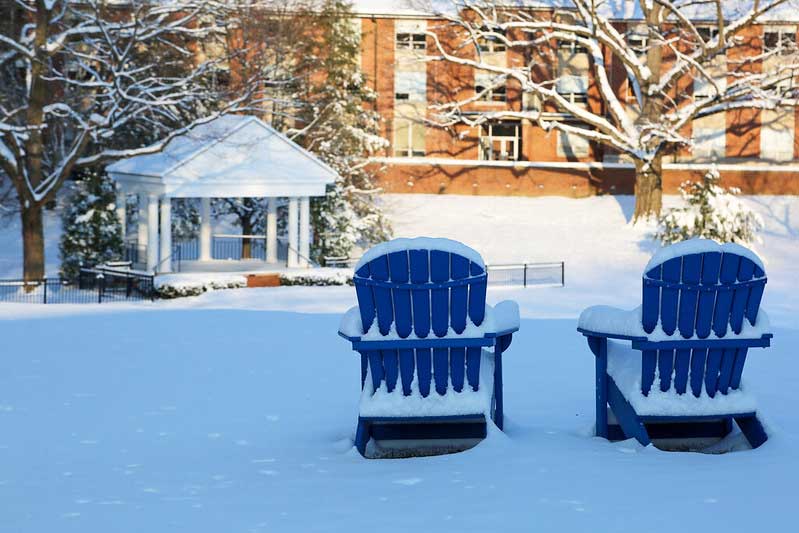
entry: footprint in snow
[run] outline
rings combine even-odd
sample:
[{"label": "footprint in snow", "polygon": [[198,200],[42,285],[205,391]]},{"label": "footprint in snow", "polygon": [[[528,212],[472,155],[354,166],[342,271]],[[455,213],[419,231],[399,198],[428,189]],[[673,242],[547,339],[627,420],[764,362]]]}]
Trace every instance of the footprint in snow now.
[{"label": "footprint in snow", "polygon": [[408,479],[404,479],[394,480],[393,483],[396,484],[408,486],[412,486],[422,482],[422,478],[406,478]]}]

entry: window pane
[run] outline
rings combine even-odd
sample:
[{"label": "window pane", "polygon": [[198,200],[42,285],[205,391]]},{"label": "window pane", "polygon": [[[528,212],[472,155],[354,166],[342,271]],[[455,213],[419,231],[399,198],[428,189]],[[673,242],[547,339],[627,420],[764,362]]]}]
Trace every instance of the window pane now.
[{"label": "window pane", "polygon": [[406,119],[396,119],[394,122],[394,145],[395,151],[406,151],[409,147],[409,135],[410,121]]},{"label": "window pane", "polygon": [[423,124],[415,123],[411,125],[412,129],[412,147],[413,151],[417,153],[419,152],[424,153],[425,149],[425,128]]}]

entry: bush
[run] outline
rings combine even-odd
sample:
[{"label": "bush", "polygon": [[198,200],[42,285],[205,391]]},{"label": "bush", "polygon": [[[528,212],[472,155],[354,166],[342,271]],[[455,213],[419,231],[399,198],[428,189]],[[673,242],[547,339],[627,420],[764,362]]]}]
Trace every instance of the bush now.
[{"label": "bush", "polygon": [[670,209],[660,219],[655,238],[665,244],[670,244],[693,238],[704,238],[722,242],[733,242],[741,244],[749,244],[757,241],[756,233],[763,227],[763,221],[758,215],[737,198],[741,191],[736,188],[725,188],[719,185],[720,177],[717,169],[713,166],[700,182],[685,181],[680,186],[680,193],[687,206]]}]

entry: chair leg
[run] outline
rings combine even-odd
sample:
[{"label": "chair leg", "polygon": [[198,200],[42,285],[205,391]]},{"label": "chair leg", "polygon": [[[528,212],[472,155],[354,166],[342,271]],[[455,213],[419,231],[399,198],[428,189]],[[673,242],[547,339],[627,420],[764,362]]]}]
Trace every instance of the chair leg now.
[{"label": "chair leg", "polygon": [[595,418],[596,432],[596,436],[608,438],[607,393],[607,338],[597,339],[598,343],[596,347],[595,368],[596,404],[595,408],[596,412]]},{"label": "chair leg", "polygon": [[622,430],[627,438],[634,438],[644,446],[648,446],[651,442],[645,426],[633,408],[627,401],[622,394],[611,377],[606,376],[608,397],[608,401],[620,425]]},{"label": "chair leg", "polygon": [[750,415],[752,416],[736,417],[735,420],[742,432],[753,449],[757,448],[767,441],[768,436],[756,415]]},{"label": "chair leg", "polygon": [[493,418],[496,425],[500,430],[504,430],[504,415],[503,392],[502,367],[502,343],[499,339],[495,345],[494,370],[494,393],[495,405]]},{"label": "chair leg", "polygon": [[366,446],[370,438],[369,423],[363,420],[359,416],[358,423],[356,433],[355,441],[355,445],[360,454],[365,457]]}]

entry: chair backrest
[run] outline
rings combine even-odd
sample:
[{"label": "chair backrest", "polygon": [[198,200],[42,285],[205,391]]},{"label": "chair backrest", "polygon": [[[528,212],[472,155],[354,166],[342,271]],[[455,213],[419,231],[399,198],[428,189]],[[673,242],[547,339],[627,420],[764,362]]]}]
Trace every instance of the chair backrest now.
[{"label": "chair backrest", "polygon": [[432,332],[437,337],[445,336],[450,328],[460,335],[467,328],[467,319],[476,326],[481,325],[485,317],[486,271],[481,257],[476,251],[456,241],[434,238],[416,238],[412,239],[397,239],[375,246],[364,255],[356,266],[354,279],[363,327],[365,335],[375,321],[381,335],[386,336],[393,330],[401,338],[407,338],[413,332],[417,337],[426,338]]},{"label": "chair backrest", "polygon": [[717,337],[724,337],[730,329],[736,335],[742,331],[745,319],[754,325],[756,321],[766,280],[762,261],[750,250],[735,244],[719,244],[713,241],[701,239],[691,239],[665,248],[655,255],[647,266],[643,278],[642,325],[646,333],[652,333],[658,324],[667,335],[672,335],[677,331],[682,338],[697,337],[701,339],[707,338],[712,331]]}]

